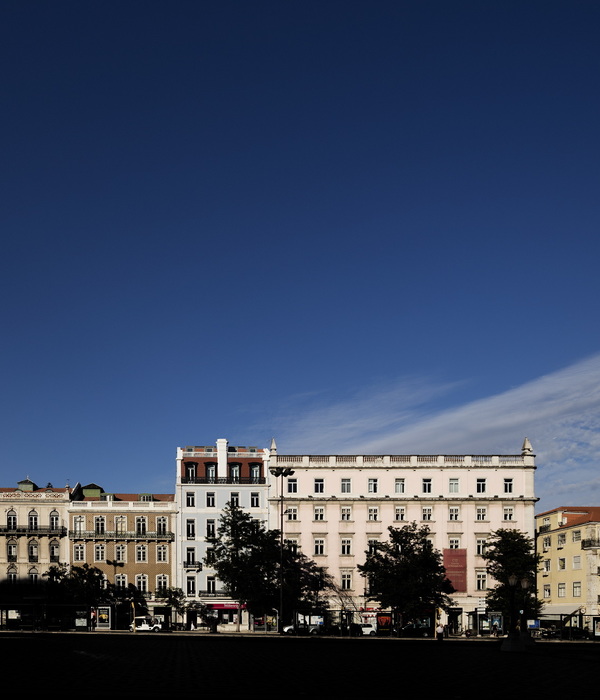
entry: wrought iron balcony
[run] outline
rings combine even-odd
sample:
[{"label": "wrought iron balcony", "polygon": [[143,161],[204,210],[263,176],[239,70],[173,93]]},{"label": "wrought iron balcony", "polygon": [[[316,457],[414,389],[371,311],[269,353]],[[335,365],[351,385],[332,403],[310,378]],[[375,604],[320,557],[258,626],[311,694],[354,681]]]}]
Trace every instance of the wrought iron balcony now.
[{"label": "wrought iron balcony", "polygon": [[101,533],[93,531],[71,531],[69,534],[70,539],[101,540],[159,540],[174,541],[174,532],[169,532],[147,531],[146,532],[130,531],[105,531]]},{"label": "wrought iron balcony", "polygon": [[188,484],[196,484],[235,485],[258,485],[266,483],[266,477],[190,477],[186,476],[181,478],[181,483]]},{"label": "wrought iron balcony", "polygon": [[0,534],[8,536],[33,536],[40,537],[44,536],[63,537],[67,535],[67,527],[57,527],[41,526],[35,527],[19,526],[0,526]]},{"label": "wrought iron balcony", "polygon": [[592,539],[584,539],[581,541],[581,545],[582,549],[600,548],[600,539],[594,538],[590,538]]}]

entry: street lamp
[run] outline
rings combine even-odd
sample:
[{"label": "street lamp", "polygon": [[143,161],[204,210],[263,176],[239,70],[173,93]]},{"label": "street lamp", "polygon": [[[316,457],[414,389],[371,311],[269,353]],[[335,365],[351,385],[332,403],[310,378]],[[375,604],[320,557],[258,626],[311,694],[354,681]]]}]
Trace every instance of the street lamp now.
[{"label": "street lamp", "polygon": [[293,475],[294,471],[290,468],[274,467],[269,470],[273,476],[280,479],[280,592],[280,596],[278,616],[278,632],[283,634],[283,595],[284,585],[283,562],[284,534],[283,535],[284,523],[284,505],[283,478]]},{"label": "street lamp", "polygon": [[[515,574],[508,575],[508,585],[510,596],[510,629],[506,638],[501,647],[503,651],[520,651],[525,650],[526,646],[532,641],[526,629],[526,623],[527,619],[526,610],[527,592],[531,584],[530,580],[526,577],[520,578]],[[517,613],[516,594],[519,585],[523,592],[523,607],[520,613],[520,621],[518,626],[517,622]]]}]

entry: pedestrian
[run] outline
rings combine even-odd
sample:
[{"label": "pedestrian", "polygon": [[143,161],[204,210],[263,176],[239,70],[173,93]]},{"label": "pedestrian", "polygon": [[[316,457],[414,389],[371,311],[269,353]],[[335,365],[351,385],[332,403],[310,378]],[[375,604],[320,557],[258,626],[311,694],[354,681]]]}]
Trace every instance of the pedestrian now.
[{"label": "pedestrian", "polygon": [[437,627],[436,628],[436,636],[438,641],[443,641],[444,637],[444,627],[440,620]]}]

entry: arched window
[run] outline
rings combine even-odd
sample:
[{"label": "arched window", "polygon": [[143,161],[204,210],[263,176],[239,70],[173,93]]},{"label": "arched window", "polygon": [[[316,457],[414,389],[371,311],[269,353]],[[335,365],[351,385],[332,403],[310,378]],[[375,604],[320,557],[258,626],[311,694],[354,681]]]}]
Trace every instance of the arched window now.
[{"label": "arched window", "polygon": [[8,528],[13,530],[17,528],[17,515],[15,511],[11,509],[7,514],[7,526]]},{"label": "arched window", "polygon": [[17,544],[16,540],[12,539],[7,541],[7,562],[17,562]]},{"label": "arched window", "polygon": [[60,543],[56,540],[52,540],[49,545],[50,557],[50,563],[58,563],[60,559]]},{"label": "arched window", "polygon": [[14,566],[9,566],[7,570],[7,580],[11,583],[16,583],[17,579],[17,568]]},{"label": "arched window", "polygon": [[38,516],[37,511],[33,510],[29,512],[28,517],[28,528],[31,530],[37,530],[38,528]]},{"label": "arched window", "polygon": [[28,562],[38,562],[38,553],[39,549],[38,544],[36,540],[30,540],[28,543]]},{"label": "arched window", "polygon": [[50,528],[56,531],[59,527],[60,520],[59,513],[55,510],[54,510],[50,513],[49,520]]},{"label": "arched window", "polygon": [[30,582],[35,583],[37,583],[39,579],[39,573],[37,569],[38,568],[33,567],[29,570],[28,575]]}]

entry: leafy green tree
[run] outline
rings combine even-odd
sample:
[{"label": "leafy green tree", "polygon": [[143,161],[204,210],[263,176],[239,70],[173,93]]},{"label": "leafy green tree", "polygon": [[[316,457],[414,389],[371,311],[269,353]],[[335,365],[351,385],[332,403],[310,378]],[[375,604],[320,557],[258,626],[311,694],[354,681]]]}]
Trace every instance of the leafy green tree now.
[{"label": "leafy green tree", "polygon": [[378,601],[382,608],[391,609],[397,618],[401,616],[403,623],[423,616],[439,608],[446,609],[452,602],[449,596],[454,590],[446,576],[440,552],[435,550],[428,536],[430,531],[426,526],[420,527],[414,522],[401,528],[388,527],[389,541],[376,544],[372,551],[368,551],[365,563],[357,566],[362,575],[368,580],[369,597]]},{"label": "leafy green tree", "polygon": [[204,562],[214,569],[220,581],[231,596],[244,604],[253,615],[261,615],[281,606],[280,594],[283,589],[283,609],[290,618],[292,611],[303,612],[312,612],[325,606],[325,599],[319,595],[331,587],[332,579],[323,568],[285,543],[281,548],[280,530],[268,530],[248,513],[229,502],[221,513],[216,541],[210,556]]},{"label": "leafy green tree", "polygon": [[487,605],[491,610],[501,612],[510,622],[510,629],[515,629],[520,614],[534,617],[539,614],[543,605],[536,595],[536,576],[543,558],[535,552],[533,539],[516,529],[499,529],[493,533],[487,544],[483,557],[486,562],[487,573],[497,584],[489,589],[486,596]]},{"label": "leafy green tree", "polygon": [[51,566],[43,576],[47,578],[49,591],[54,597],[63,598],[72,602],[81,603],[94,607],[100,604],[109,602],[113,599],[112,588],[106,584],[103,572],[96,567],[91,567],[86,563],[81,566]]}]

